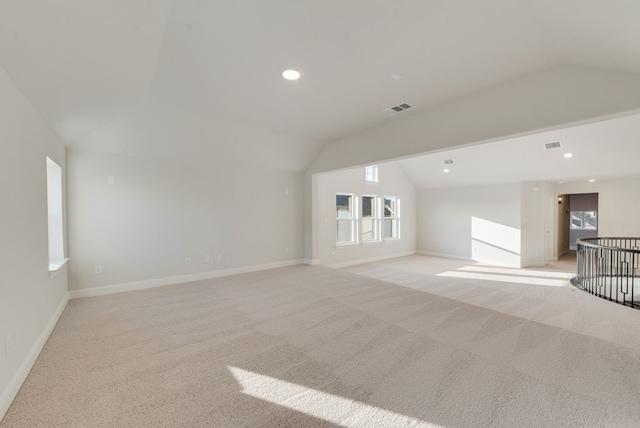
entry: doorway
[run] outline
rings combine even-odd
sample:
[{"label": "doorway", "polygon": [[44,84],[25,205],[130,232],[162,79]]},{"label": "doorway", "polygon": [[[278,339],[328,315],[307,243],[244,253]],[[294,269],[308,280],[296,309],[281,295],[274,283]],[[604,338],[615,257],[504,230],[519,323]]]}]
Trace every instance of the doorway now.
[{"label": "doorway", "polygon": [[558,200],[558,258],[570,251],[577,249],[576,239],[592,238],[598,236],[598,193],[584,193],[580,194],[573,194],[559,195]]}]

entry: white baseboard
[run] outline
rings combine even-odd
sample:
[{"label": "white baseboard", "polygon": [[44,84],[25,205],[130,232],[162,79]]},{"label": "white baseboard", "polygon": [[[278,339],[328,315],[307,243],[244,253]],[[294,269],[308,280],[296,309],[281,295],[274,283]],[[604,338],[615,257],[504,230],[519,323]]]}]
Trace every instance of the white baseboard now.
[{"label": "white baseboard", "polygon": [[158,287],[221,277],[264,270],[298,265],[303,264],[303,259],[255,265],[212,271],[190,274],[132,282],[116,284],[70,291],[70,299],[99,296]]},{"label": "white baseboard", "polygon": [[14,375],[13,375],[4,391],[0,395],[0,421],[2,420],[19,391],[47,341],[66,306],[70,297],[66,292],[56,310],[31,348],[29,352],[20,365]]},{"label": "white baseboard", "polygon": [[413,255],[417,253],[414,251],[408,251],[406,252],[396,253],[387,255],[367,258],[337,263],[328,265],[328,267],[337,268],[341,268],[361,264],[378,261]]},{"label": "white baseboard", "polygon": [[442,253],[426,251],[417,251],[416,253],[418,254],[427,256],[443,258],[460,260],[465,261],[472,261],[472,259],[463,256],[451,254]]},{"label": "white baseboard", "polygon": [[316,265],[320,264],[320,260],[318,259],[304,259],[304,264],[309,265]]}]

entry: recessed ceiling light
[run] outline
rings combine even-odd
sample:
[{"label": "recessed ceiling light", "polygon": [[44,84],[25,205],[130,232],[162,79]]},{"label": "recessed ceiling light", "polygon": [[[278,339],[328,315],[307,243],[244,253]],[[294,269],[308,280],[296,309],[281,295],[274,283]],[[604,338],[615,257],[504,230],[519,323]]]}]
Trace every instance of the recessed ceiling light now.
[{"label": "recessed ceiling light", "polygon": [[565,153],[564,156],[565,158],[569,158],[573,157],[573,154],[571,153]]},{"label": "recessed ceiling light", "polygon": [[292,69],[287,69],[282,72],[282,77],[288,80],[293,80],[291,81],[297,80],[303,75],[300,71]]},{"label": "recessed ceiling light", "polygon": [[444,169],[444,171],[443,169],[444,173],[448,173],[449,171],[449,169]]},{"label": "recessed ceiling light", "polygon": [[596,179],[589,179],[588,182],[596,182]]},{"label": "recessed ceiling light", "polygon": [[398,73],[395,73],[391,75],[391,78],[395,80],[399,80],[403,77]]}]

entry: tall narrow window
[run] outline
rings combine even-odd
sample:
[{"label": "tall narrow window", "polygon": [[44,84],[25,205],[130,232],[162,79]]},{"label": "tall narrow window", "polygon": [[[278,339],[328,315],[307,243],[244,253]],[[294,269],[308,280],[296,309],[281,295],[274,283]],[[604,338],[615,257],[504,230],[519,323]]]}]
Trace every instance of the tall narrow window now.
[{"label": "tall narrow window", "polygon": [[365,181],[368,182],[377,183],[378,181],[378,165],[367,165],[369,166],[365,166]]},{"label": "tall narrow window", "polygon": [[350,244],[357,243],[357,199],[351,194],[336,194],[336,210],[337,232],[337,244]]},{"label": "tall narrow window", "polygon": [[47,157],[46,161],[47,165],[47,196],[48,218],[48,236],[49,258],[49,271],[55,271],[62,266],[65,260],[64,253],[63,213],[62,194],[62,170],[60,166]]},{"label": "tall narrow window", "polygon": [[383,235],[385,239],[400,239],[400,199],[396,197],[384,197],[384,222],[383,227],[384,231]]},{"label": "tall narrow window", "polygon": [[380,198],[373,196],[362,196],[362,215],[361,219],[362,239],[363,242],[380,241],[380,211],[379,204]]}]

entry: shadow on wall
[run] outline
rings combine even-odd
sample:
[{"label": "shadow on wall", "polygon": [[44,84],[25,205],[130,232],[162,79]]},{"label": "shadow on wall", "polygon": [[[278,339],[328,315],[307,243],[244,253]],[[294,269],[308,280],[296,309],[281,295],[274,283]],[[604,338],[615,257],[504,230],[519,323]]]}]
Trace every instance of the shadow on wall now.
[{"label": "shadow on wall", "polygon": [[477,217],[471,217],[471,259],[478,262],[511,267],[520,267],[521,263],[521,234],[519,229],[508,226]]}]

